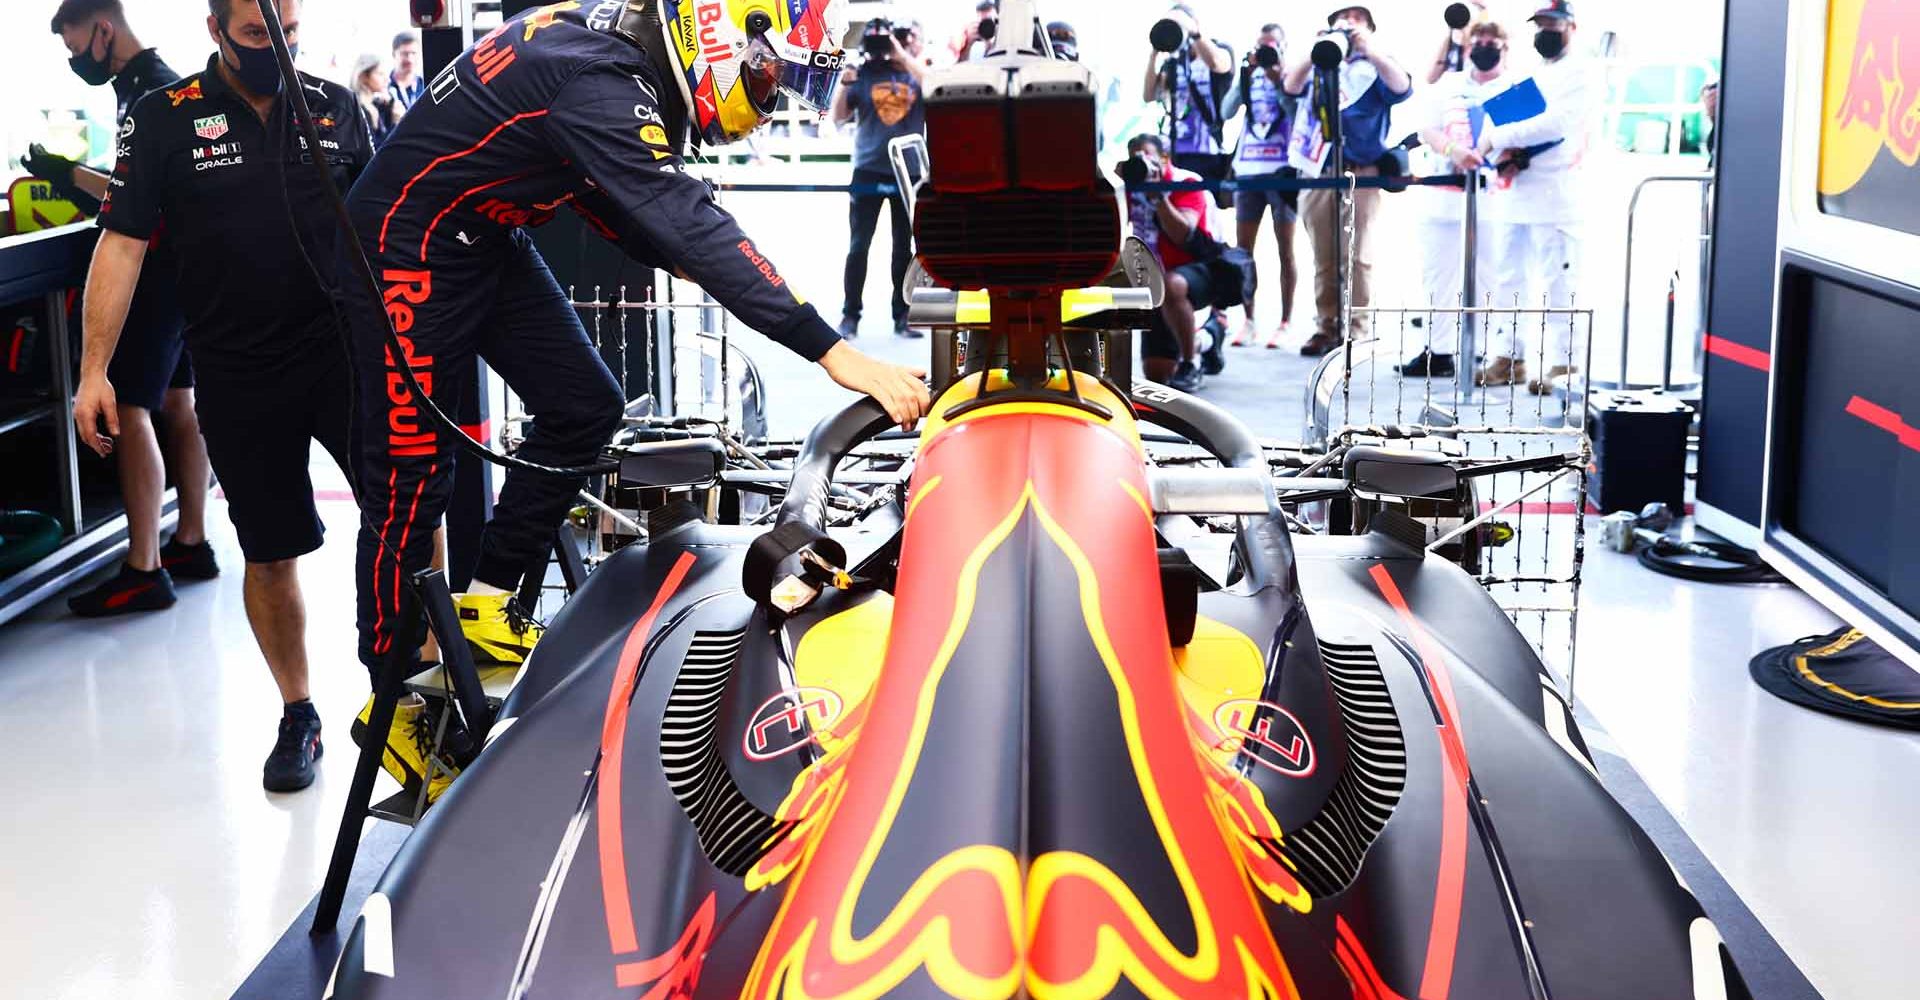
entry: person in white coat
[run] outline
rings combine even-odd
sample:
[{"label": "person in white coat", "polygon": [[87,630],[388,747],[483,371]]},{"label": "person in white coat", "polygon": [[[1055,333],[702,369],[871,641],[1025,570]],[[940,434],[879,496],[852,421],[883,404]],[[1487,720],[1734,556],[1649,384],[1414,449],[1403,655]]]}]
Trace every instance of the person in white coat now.
[{"label": "person in white coat", "polygon": [[[1480,135],[1479,151],[1497,167],[1504,185],[1501,222],[1493,227],[1494,296],[1497,304],[1562,309],[1573,307],[1581,273],[1582,164],[1602,93],[1589,61],[1575,52],[1576,21],[1570,0],[1548,0],[1530,19],[1535,26],[1534,46],[1544,62],[1530,77],[1543,105],[1537,114],[1487,126]],[[1526,345],[1516,344],[1512,331],[1495,324],[1489,344],[1490,363],[1475,378],[1482,385],[1526,384],[1534,394],[1547,394],[1556,380],[1579,369],[1571,317],[1550,314],[1541,321],[1521,322]],[[1537,378],[1527,379],[1527,360],[1537,365]]]},{"label": "person in white coat", "polygon": [[[1491,188],[1480,189],[1476,207],[1476,301],[1463,301],[1465,192],[1459,188],[1422,186],[1400,196],[1414,201],[1421,249],[1423,292],[1433,311],[1428,317],[1428,339],[1419,354],[1396,369],[1409,377],[1453,378],[1461,320],[1455,309],[1484,302],[1491,276],[1491,243],[1504,199]],[[1499,23],[1486,19],[1466,29],[1467,69],[1444,74],[1423,92],[1424,102],[1419,120],[1423,174],[1464,174],[1478,184],[1486,161],[1478,149],[1477,130],[1485,125],[1483,102],[1509,85],[1504,77],[1509,35]]]}]

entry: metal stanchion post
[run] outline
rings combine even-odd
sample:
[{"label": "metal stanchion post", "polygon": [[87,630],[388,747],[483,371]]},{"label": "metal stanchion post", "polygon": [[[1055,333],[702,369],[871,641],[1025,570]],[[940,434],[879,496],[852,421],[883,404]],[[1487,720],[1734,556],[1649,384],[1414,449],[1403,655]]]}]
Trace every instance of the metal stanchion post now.
[{"label": "metal stanchion post", "polygon": [[[1478,314],[1471,311],[1478,301],[1477,276],[1477,222],[1478,172],[1469,171],[1464,186],[1462,251],[1463,255],[1461,305],[1455,357],[1456,400],[1469,395],[1472,387],[1472,375],[1477,369],[1477,332]],[[1428,332],[1430,351],[1432,332],[1430,328]]]}]

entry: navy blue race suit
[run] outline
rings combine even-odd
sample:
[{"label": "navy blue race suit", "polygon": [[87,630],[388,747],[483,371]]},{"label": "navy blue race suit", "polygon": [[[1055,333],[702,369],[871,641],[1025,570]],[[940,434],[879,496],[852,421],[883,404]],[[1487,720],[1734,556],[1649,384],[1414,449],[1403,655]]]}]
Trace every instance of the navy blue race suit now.
[{"label": "navy blue race suit", "polygon": [[[594,461],[623,416],[621,392],[523,227],[537,225],[570,208],[641,264],[675,270],[697,282],[746,324],[816,362],[839,341],[837,333],[794,293],[699,180],[685,173],[664,105],[680,98],[640,48],[591,26],[625,5],[608,0],[569,11],[564,5],[526,12],[489,34],[434,79],[353,189],[348,207],[383,291],[385,318],[365,302],[350,306],[362,411],[361,497],[366,521],[358,559],[360,655],[370,666],[393,645],[398,595],[407,574],[428,565],[430,538],[447,502],[454,444],[413,399],[397,366],[406,363],[443,410],[455,411],[458,380],[477,354],[499,373],[536,418],[519,454],[545,466],[580,466]],[[509,471],[482,543],[474,578],[510,590],[540,557],[582,483]],[[381,326],[389,320],[402,343],[403,357],[390,356]]]}]

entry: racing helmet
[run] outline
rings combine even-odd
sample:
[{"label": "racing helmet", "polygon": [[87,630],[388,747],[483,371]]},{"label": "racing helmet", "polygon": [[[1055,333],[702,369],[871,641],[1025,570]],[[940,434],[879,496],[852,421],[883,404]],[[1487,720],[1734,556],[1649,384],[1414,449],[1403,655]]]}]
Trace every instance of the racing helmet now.
[{"label": "racing helmet", "polygon": [[841,71],[847,0],[660,0],[661,23],[669,67],[685,101],[690,128],[699,141],[713,146],[738,141],[769,121],[783,94],[816,113],[828,108]]}]

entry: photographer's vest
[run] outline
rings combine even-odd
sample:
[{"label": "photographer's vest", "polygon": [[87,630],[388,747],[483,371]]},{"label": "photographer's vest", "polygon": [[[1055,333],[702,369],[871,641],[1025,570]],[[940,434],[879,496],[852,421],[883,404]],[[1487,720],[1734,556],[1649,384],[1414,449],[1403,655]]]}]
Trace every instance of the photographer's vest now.
[{"label": "photographer's vest", "polygon": [[1288,146],[1292,131],[1295,104],[1263,70],[1243,66],[1240,77],[1241,97],[1246,110],[1245,123],[1235,157],[1234,171],[1237,176],[1256,176],[1270,174],[1287,165]]},{"label": "photographer's vest", "polygon": [[1206,62],[1196,55],[1188,59],[1170,58],[1163,64],[1162,75],[1167,96],[1168,132],[1172,141],[1171,151],[1175,156],[1192,154],[1213,155],[1225,152],[1221,137],[1219,115],[1220,95],[1216,93],[1214,75]]}]

